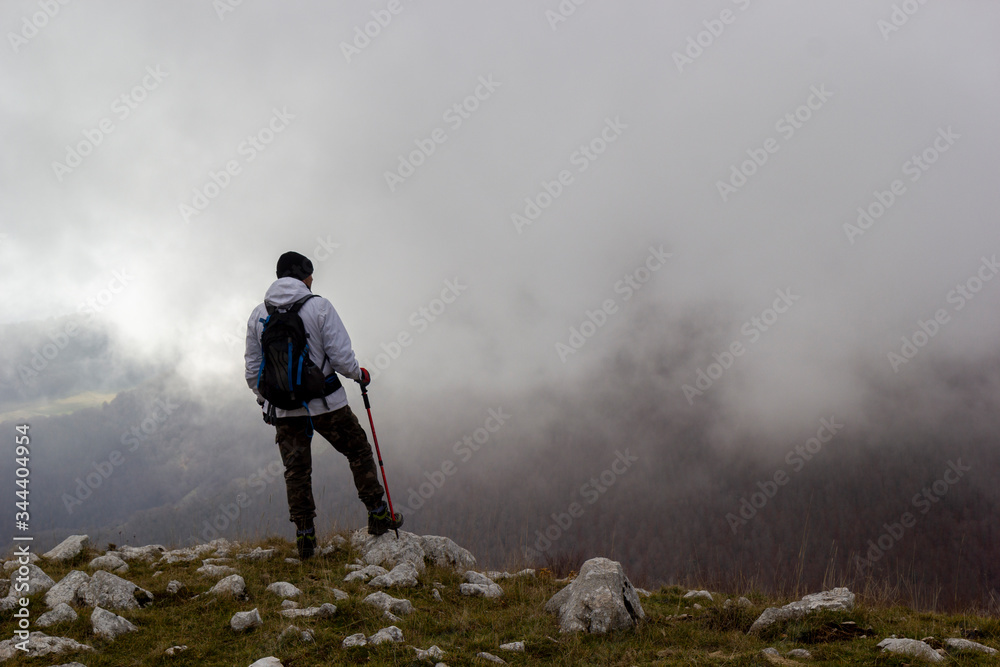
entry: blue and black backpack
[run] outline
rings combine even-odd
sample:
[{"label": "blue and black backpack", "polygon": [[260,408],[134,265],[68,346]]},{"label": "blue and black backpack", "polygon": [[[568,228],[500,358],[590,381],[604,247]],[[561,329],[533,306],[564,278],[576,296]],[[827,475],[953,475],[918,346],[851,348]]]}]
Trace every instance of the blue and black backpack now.
[{"label": "blue and black backpack", "polygon": [[342,387],[336,372],[327,377],[310,359],[308,336],[298,312],[305,302],[318,295],[310,294],[284,309],[265,303],[269,318],[264,320],[261,338],[262,359],[258,376],[257,387],[261,394],[272,406],[285,410],[307,407],[309,401],[318,398],[322,398]]}]

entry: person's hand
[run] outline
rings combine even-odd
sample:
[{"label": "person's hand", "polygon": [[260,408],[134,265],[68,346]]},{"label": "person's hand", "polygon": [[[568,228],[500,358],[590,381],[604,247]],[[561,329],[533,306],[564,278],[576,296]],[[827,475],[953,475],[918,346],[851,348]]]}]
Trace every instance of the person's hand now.
[{"label": "person's hand", "polygon": [[370,384],[371,380],[370,374],[363,366],[360,370],[360,380],[358,381],[362,388],[366,387]]}]

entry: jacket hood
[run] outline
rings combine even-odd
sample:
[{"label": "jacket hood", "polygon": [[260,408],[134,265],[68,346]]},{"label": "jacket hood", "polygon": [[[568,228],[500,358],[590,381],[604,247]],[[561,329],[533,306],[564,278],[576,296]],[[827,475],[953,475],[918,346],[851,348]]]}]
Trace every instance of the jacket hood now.
[{"label": "jacket hood", "polygon": [[301,280],[291,277],[285,277],[276,280],[267,290],[264,299],[265,305],[270,304],[279,308],[284,308],[312,293],[309,289]]}]

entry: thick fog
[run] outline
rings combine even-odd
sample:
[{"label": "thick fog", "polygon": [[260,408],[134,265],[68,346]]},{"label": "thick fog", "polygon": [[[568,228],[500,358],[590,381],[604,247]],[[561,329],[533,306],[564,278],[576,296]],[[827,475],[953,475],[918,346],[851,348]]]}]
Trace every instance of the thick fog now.
[{"label": "thick fog", "polygon": [[[4,308],[3,419],[45,414],[44,403],[83,391],[117,393],[166,368],[184,382],[183,396],[206,406],[248,405],[241,418],[257,419],[243,377],[243,337],[249,311],[261,301],[281,252],[297,249],[315,263],[313,291],[330,299],[347,325],[358,357],[376,376],[370,390],[391,451],[396,450],[402,496],[448,458],[461,462],[459,442],[501,405],[516,415],[494,436],[489,469],[455,474],[497,502],[533,503],[524,472],[540,450],[558,452],[562,466],[538,480],[537,493],[570,495],[628,445],[642,455],[634,486],[662,501],[718,483],[717,470],[740,480],[739,460],[761,460],[765,478],[829,419],[854,443],[906,445],[916,435],[938,438],[930,483],[961,442],[995,443],[1000,279],[997,187],[1000,8],[983,2],[717,0],[713,2],[409,2],[63,2],[17,0],[3,4],[0,193],[0,263]],[[75,324],[108,333],[84,354]],[[730,505],[755,489],[757,475],[748,470]],[[668,492],[653,482],[661,466],[679,477]],[[254,457],[275,458],[260,424]],[[516,516],[564,511],[541,502]],[[623,499],[592,511],[617,518]],[[724,513],[708,516],[728,534]],[[524,532],[546,527],[536,516]]]}]

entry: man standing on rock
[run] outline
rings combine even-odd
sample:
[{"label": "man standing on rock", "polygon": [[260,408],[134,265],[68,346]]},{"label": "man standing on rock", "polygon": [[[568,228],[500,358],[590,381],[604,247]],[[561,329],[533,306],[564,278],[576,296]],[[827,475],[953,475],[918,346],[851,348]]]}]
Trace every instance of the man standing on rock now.
[{"label": "man standing on rock", "polygon": [[[285,469],[286,490],[291,521],[297,526],[296,539],[299,556],[304,559],[312,557],[316,546],[314,519],[316,514],[311,481],[311,437],[314,430],[324,437],[339,452],[347,457],[360,498],[368,510],[368,533],[378,536],[403,524],[403,515],[390,516],[367,437],[350,407],[337,373],[367,386],[370,381],[369,373],[358,365],[348,332],[330,301],[311,293],[313,266],[309,259],[297,252],[285,252],[277,262],[277,279],[266,291],[264,301],[253,310],[248,321],[245,357],[246,380],[265,412],[264,420],[276,427],[276,439]],[[329,392],[324,396],[310,400],[302,408],[283,410],[269,404],[259,390],[264,352],[261,339],[265,324],[272,314],[294,312],[295,307],[305,333],[309,358],[326,379],[324,385]]]}]

